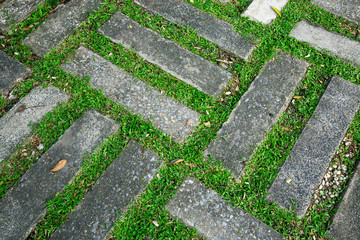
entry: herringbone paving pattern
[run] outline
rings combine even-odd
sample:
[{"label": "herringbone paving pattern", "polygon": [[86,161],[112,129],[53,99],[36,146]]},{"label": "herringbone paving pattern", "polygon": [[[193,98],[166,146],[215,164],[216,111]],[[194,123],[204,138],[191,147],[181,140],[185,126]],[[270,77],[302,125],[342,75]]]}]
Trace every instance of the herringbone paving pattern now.
[{"label": "herringbone paving pattern", "polygon": [[360,218],[357,201],[360,196],[357,163],[360,131],[359,108],[360,88],[360,45],[357,13],[360,5],[357,1],[337,0],[341,7],[332,7],[333,1],[256,1],[230,1],[92,0],[40,1],[0,0],[0,109],[0,239],[300,239],[360,239]]}]

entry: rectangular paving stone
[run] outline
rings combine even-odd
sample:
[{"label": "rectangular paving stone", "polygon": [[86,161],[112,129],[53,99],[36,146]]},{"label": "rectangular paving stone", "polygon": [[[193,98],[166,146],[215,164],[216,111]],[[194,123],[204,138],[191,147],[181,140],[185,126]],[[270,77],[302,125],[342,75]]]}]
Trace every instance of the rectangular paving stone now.
[{"label": "rectangular paving stone", "polygon": [[38,55],[44,55],[50,52],[54,48],[60,45],[63,40],[70,35],[74,33],[77,27],[84,21],[88,18],[89,14],[97,10],[101,5],[102,0],[72,0],[59,9],[52,15],[35,31],[29,34],[27,38],[24,39],[23,44],[30,46],[33,51]]},{"label": "rectangular paving stone", "polygon": [[285,239],[282,235],[277,232],[251,215],[247,213],[240,208],[233,208],[231,204],[227,203],[221,196],[212,190],[207,188],[204,184],[192,178],[188,178],[180,187],[173,199],[170,200],[166,206],[166,208],[172,216],[183,221],[186,225],[197,229],[197,231],[207,239],[253,239],[266,240]]},{"label": "rectangular paving stone", "polygon": [[6,55],[6,53],[0,50],[0,94],[3,96],[7,96],[11,90],[12,90],[15,85],[16,82],[26,77],[31,71],[31,70],[13,58]]},{"label": "rectangular paving stone", "polygon": [[[309,207],[314,189],[318,187],[328,167],[330,162],[337,150],[349,126],[359,107],[360,94],[360,90],[358,86],[343,79],[338,77],[333,77],[324,94],[321,98],[315,111],[292,150],[290,155],[282,167],[278,175],[269,190],[268,200],[273,201],[278,204],[283,208],[287,208],[292,207],[301,219]],[[292,204],[291,200],[295,200],[296,206]]]},{"label": "rectangular paving stone", "polygon": [[[176,142],[181,142],[192,132],[194,127],[198,125],[200,118],[199,114],[169,97],[163,95],[157,90],[149,86],[145,83],[136,79],[128,73],[91,51],[81,46],[77,51],[75,57],[69,62],[61,67],[66,71],[72,74],[82,76],[90,76],[90,83],[92,87],[103,91],[104,95],[117,102],[122,105],[130,111],[143,117],[144,120],[152,122],[155,127],[173,137]],[[190,124],[187,125],[188,120],[190,120]]]},{"label": "rectangular paving stone", "polygon": [[288,54],[277,54],[273,60],[267,63],[262,71],[253,82],[246,93],[242,97],[235,108],[230,115],[228,120],[223,125],[218,134],[217,138],[211,142],[206,152],[214,158],[223,162],[223,166],[229,169],[235,177],[240,176],[246,162],[263,140],[266,135],[277,121],[282,113],[287,107],[293,95],[294,91],[301,81],[305,74],[309,64]]},{"label": "rectangular paving stone", "polygon": [[355,65],[360,66],[360,42],[353,40],[335,33],[329,32],[320,27],[316,27],[310,24],[305,21],[300,21],[302,22],[297,23],[294,29],[290,32],[290,36],[296,38],[297,40],[306,42],[310,44],[319,50],[324,50],[329,51],[331,55],[337,56],[345,60],[353,62]]},{"label": "rectangular paving stone", "polygon": [[28,124],[37,124],[42,118],[42,117],[52,110],[58,103],[67,101],[69,99],[69,95],[52,86],[45,89],[42,87],[37,87],[31,91],[28,95],[23,98],[0,119],[0,162],[7,158],[16,147],[18,145],[24,143],[22,142],[32,134],[32,127]]},{"label": "rectangular paving stone", "polygon": [[356,240],[360,239],[360,185],[360,164],[358,167],[353,177],[345,194],[337,212],[330,227],[329,233],[328,237],[337,240]]},{"label": "rectangular paving stone", "polygon": [[124,212],[126,207],[134,200],[135,196],[141,193],[154,176],[160,164],[157,155],[141,146],[136,141],[131,141],[122,154],[118,157],[99,179],[91,191],[85,197],[83,201],[69,216],[67,221],[55,233],[51,239],[104,239],[120,214]]},{"label": "rectangular paving stone", "polygon": [[360,25],[360,4],[359,0],[312,0],[312,3],[317,5],[322,8],[336,15],[341,16],[350,21],[356,23],[354,24]]},{"label": "rectangular paving stone", "polygon": [[24,20],[35,10],[36,10],[39,4],[44,4],[46,0],[6,0],[6,1],[0,4],[0,30],[4,33],[8,32],[11,28],[14,25]]},{"label": "rectangular paving stone", "polygon": [[142,27],[137,23],[125,15],[118,12],[105,24],[98,31],[108,37],[116,43],[120,43],[127,48],[131,48],[147,61],[157,65],[174,76],[187,83],[197,88],[201,91],[215,98],[221,93],[232,76],[230,73],[213,64],[197,55],[196,55],[167,39],[162,38],[161,35],[152,30]]},{"label": "rectangular paving stone", "polygon": [[274,20],[277,16],[276,12],[271,8],[274,7],[280,11],[287,4],[288,0],[254,0],[249,6],[245,12],[242,15],[256,21],[260,22],[264,24],[270,24],[272,20]]},{"label": "rectangular paving stone", "polygon": [[[106,137],[116,132],[119,126],[115,121],[94,111],[90,111],[74,123],[59,139],[34,165],[21,179],[15,187],[7,193],[5,197],[0,200],[0,240],[17,239],[22,239],[26,238],[36,224],[46,214],[46,201],[54,197],[56,193],[63,189],[73,178],[80,168],[82,163],[84,154],[90,153],[98,147]],[[67,160],[65,167],[54,173],[50,171],[62,158]]]},{"label": "rectangular paving stone", "polygon": [[185,2],[178,0],[135,0],[136,3],[162,16],[166,19],[177,24],[187,25],[194,29],[200,36],[218,45],[225,50],[233,53],[239,57],[246,60],[255,46],[249,39],[243,37],[233,31],[233,26],[228,23],[200,10],[193,6]]}]

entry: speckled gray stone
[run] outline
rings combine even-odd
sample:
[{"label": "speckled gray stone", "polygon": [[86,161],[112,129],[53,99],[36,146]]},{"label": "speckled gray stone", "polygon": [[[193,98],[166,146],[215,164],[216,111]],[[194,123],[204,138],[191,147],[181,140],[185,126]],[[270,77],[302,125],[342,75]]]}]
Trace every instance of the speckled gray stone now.
[{"label": "speckled gray stone", "polygon": [[263,70],[253,82],[246,93],[242,97],[227,121],[223,125],[218,134],[217,138],[211,142],[205,154],[211,154],[215,159],[223,161],[223,165],[231,171],[235,177],[240,176],[247,160],[249,159],[253,152],[260,144],[266,135],[277,121],[281,114],[287,107],[293,95],[294,91],[305,75],[308,65],[305,61],[300,60],[288,54],[277,54],[274,60],[267,63]]},{"label": "speckled gray stone", "polygon": [[[80,168],[85,154],[90,153],[100,145],[105,138],[116,132],[119,126],[115,121],[94,111],[89,111],[84,116],[77,120],[41,158],[30,168],[13,189],[9,191],[5,197],[0,202],[0,240],[17,239],[22,239],[26,238],[36,224],[46,214],[46,201],[54,197],[56,193],[63,189],[63,187],[71,181]],[[54,173],[50,171],[62,158],[67,160],[65,167]]]},{"label": "speckled gray stone", "polygon": [[[190,109],[169,97],[163,95],[157,90],[149,86],[143,82],[135,79],[131,75],[100,56],[83,47],[79,47],[75,56],[69,63],[65,64],[62,68],[70,73],[82,76],[90,76],[90,83],[92,87],[103,91],[104,95],[124,106],[129,110],[143,117],[145,120],[153,123],[155,127],[173,137],[176,142],[181,142],[192,132],[194,127],[198,125],[200,118],[198,113]],[[187,126],[185,125],[190,118],[191,123]]]},{"label": "speckled gray stone", "polygon": [[254,0],[249,6],[245,12],[241,15],[248,17],[252,20],[259,21],[257,22],[261,22],[264,24],[270,24],[272,20],[274,20],[277,16],[276,12],[270,7],[274,7],[280,11],[287,4],[288,0]]},{"label": "speckled gray stone", "polygon": [[329,54],[339,57],[345,60],[350,61],[354,63],[358,66],[360,66],[360,44],[358,41],[352,40],[339,34],[330,32],[325,30],[321,27],[316,27],[310,24],[305,21],[300,21],[290,33],[290,37],[295,37],[297,40],[306,42],[314,46],[316,49],[329,51]]},{"label": "speckled gray stone", "polygon": [[[330,83],[320,101],[313,115],[292,150],[290,156],[282,167],[280,172],[269,190],[268,199],[277,203],[283,208],[287,208],[292,207],[300,218],[304,216],[309,206],[313,192],[319,185],[322,179],[352,120],[359,107],[360,94],[360,90],[358,86],[343,79],[338,77],[333,77]],[[291,200],[296,200],[296,207],[292,204]]]},{"label": "speckled gray stone", "polygon": [[359,165],[353,177],[345,194],[337,212],[335,216],[332,224],[330,228],[328,237],[333,238],[336,240],[359,240],[360,238],[360,184],[360,165]]},{"label": "speckled gray stone", "polygon": [[51,239],[71,239],[78,240],[82,239],[86,240],[91,239],[104,239],[116,220],[130,203],[136,195],[140,194],[151,180],[160,166],[160,162],[155,154],[141,146],[136,141],[131,141],[123,152],[112,164],[101,177],[91,191],[85,197],[84,201],[77,207],[75,211],[71,213],[64,225],[59,228]]},{"label": "speckled gray stone", "polygon": [[44,55],[50,52],[50,50],[60,45],[61,42],[67,37],[72,34],[81,23],[88,18],[89,14],[97,10],[101,5],[102,0],[72,0],[59,9],[52,15],[35,31],[29,34],[27,38],[22,42],[26,45],[30,46],[33,51],[38,55]]},{"label": "speckled gray stone", "polygon": [[246,59],[248,58],[255,46],[253,43],[233,31],[233,26],[228,23],[200,10],[193,6],[185,2],[178,0],[135,0],[136,3],[154,12],[175,23],[189,26],[194,29],[202,37],[218,45],[225,50],[233,53],[241,58]]},{"label": "speckled gray stone", "polygon": [[341,16],[348,20],[360,25],[360,1],[358,0],[312,0],[312,3],[317,5],[322,8],[336,15]]},{"label": "speckled gray stone", "polygon": [[28,75],[31,71],[31,70],[14,59],[8,56],[2,51],[0,49],[0,94],[3,96],[7,96],[14,86],[16,82],[22,79]]},{"label": "speckled gray stone", "polygon": [[146,60],[157,65],[174,76],[195,87],[199,90],[211,96],[216,97],[220,95],[227,83],[233,77],[230,73],[196,55],[167,39],[162,38],[161,35],[149,29],[142,27],[137,23],[125,15],[118,12],[104,25],[98,31],[105,35],[115,42],[120,43],[127,48],[131,48]]},{"label": "speckled gray stone", "polygon": [[0,4],[0,31],[4,32],[5,33],[9,31],[12,25],[14,25],[25,19],[27,17],[37,8],[39,4],[43,4],[46,0],[6,0],[6,1]]},{"label": "speckled gray stone", "polygon": [[[45,89],[38,87],[32,90],[28,95],[23,98],[8,112],[0,120],[0,162],[9,157],[11,151],[15,149],[17,145],[22,143],[26,138],[30,136],[32,132],[32,127],[28,125],[31,123],[35,124],[39,122],[43,116],[53,109],[57,104],[68,100],[69,96],[65,93],[54,87],[51,86]],[[26,109],[23,111],[20,110],[22,105],[26,105]]]},{"label": "speckled gray stone", "polygon": [[221,198],[221,196],[198,181],[189,177],[179,189],[174,198],[170,200],[166,206],[166,208],[172,216],[183,221],[186,225],[197,229],[199,233],[208,239],[243,239],[254,240],[256,239],[263,240],[286,239],[273,229],[239,208],[233,208],[231,204],[226,203],[224,199]]}]

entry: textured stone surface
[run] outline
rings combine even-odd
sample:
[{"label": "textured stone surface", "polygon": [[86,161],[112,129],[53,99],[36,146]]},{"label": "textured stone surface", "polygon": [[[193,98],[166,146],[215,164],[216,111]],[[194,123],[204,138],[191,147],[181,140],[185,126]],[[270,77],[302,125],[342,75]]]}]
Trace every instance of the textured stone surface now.
[{"label": "textured stone surface", "polygon": [[348,20],[360,25],[360,4],[359,0],[312,0],[312,3],[317,5],[322,8],[336,15],[341,16]]},{"label": "textured stone surface", "polygon": [[194,29],[199,35],[212,42],[218,45],[222,48],[233,53],[243,59],[247,59],[255,45],[247,39],[235,33],[232,26],[226,22],[200,10],[193,6],[185,2],[176,0],[169,0],[165,1],[161,0],[135,0],[135,2],[173,22],[180,24],[187,25]]},{"label": "textured stone surface", "polygon": [[77,207],[75,211],[71,213],[67,222],[56,231],[52,239],[104,239],[119,215],[124,212],[126,206],[128,206],[135,196],[141,193],[154,176],[160,164],[157,156],[134,141],[131,141],[123,152],[112,164],[101,177],[93,188],[86,196],[83,202]]},{"label": "textured stone surface", "polygon": [[14,59],[8,56],[2,51],[0,49],[0,94],[4,96],[6,96],[9,92],[14,86],[15,83],[20,80],[27,76],[27,75],[31,70]]},{"label": "textured stone surface", "polygon": [[341,202],[338,210],[335,216],[332,224],[330,228],[328,237],[333,238],[336,240],[356,240],[360,239],[360,185],[360,164],[356,171],[343,198],[343,202]]},{"label": "textured stone surface", "polygon": [[262,240],[269,239],[286,239],[280,234],[252,216],[239,208],[233,208],[231,204],[226,203],[224,199],[218,194],[201,183],[194,179],[190,178],[185,181],[176,194],[173,199],[170,200],[166,207],[170,214],[184,222],[187,226],[196,228],[200,234],[204,236],[208,239],[257,239]]},{"label": "textured stone surface", "polygon": [[[320,101],[313,115],[292,150],[290,156],[282,167],[280,172],[269,190],[268,199],[277,203],[284,208],[292,207],[300,218],[303,217],[310,203],[313,192],[319,185],[325,173],[349,126],[359,107],[360,93],[359,87],[352,83],[338,77],[333,77],[330,83]],[[296,207],[292,204],[291,200],[296,200]]]},{"label": "textured stone surface", "polygon": [[263,23],[264,24],[270,24],[272,20],[274,20],[277,16],[276,12],[270,7],[272,6],[276,8],[280,11],[287,4],[288,0],[254,0],[249,6],[245,12],[241,15],[248,17],[252,20],[258,21]]},{"label": "textured stone surface", "polygon": [[[52,110],[58,103],[63,102],[69,99],[68,95],[56,88],[51,86],[45,89],[38,87],[32,90],[28,95],[23,98],[4,116],[0,120],[0,162],[8,157],[13,149],[19,144],[21,144],[25,139],[31,135],[32,127],[28,125],[31,123],[38,123],[45,114]],[[22,112],[23,105],[27,108]]]},{"label": "textured stone surface", "polygon": [[329,32],[320,27],[316,27],[311,25],[305,21],[300,21],[290,33],[290,37],[294,37],[300,41],[306,42],[312,45],[319,50],[325,50],[330,51],[330,54],[337,56],[345,60],[352,61],[358,66],[360,66],[360,43],[335,33]]},{"label": "textured stone surface", "polygon": [[169,40],[162,38],[161,35],[149,29],[142,27],[137,23],[129,18],[125,15],[118,12],[104,25],[98,30],[103,34],[110,38],[114,42],[123,44],[126,48],[131,48],[146,60],[157,65],[166,71],[187,83],[195,87],[211,96],[216,97],[220,95],[232,75],[228,72],[196,55],[182,48],[178,45]]},{"label": "textured stone surface", "polygon": [[[34,165],[21,179],[18,183],[0,202],[0,219],[1,223],[0,228],[0,240],[17,239],[25,239],[40,218],[45,215],[46,209],[46,201],[52,198],[67,184],[71,181],[80,168],[84,154],[90,153],[102,143],[103,139],[116,132],[118,125],[112,120],[94,111],[90,111],[78,120],[59,138],[58,142],[51,147]],[[55,173],[49,171],[57,164],[58,160],[67,159],[66,167]]]},{"label": "textured stone surface", "polygon": [[[61,68],[71,73],[82,76],[90,76],[90,83],[92,87],[103,91],[104,95],[123,105],[129,110],[143,117],[144,119],[153,123],[155,127],[173,137],[176,142],[181,142],[191,133],[193,128],[198,125],[200,118],[198,113],[190,109],[169,97],[163,95],[157,90],[147,85],[143,82],[135,79],[131,75],[100,56],[81,46],[72,60]],[[190,118],[190,124],[187,126],[185,125]]]},{"label": "textured stone surface", "polygon": [[28,37],[22,42],[31,47],[34,52],[39,55],[44,55],[50,52],[50,50],[60,45],[63,40],[74,32],[79,25],[92,13],[98,9],[101,5],[102,0],[72,0],[64,6],[59,9],[44,22],[37,30],[30,33]]},{"label": "textured stone surface", "polygon": [[277,121],[282,112],[286,109],[294,91],[305,75],[308,65],[307,63],[288,54],[277,54],[275,59],[267,63],[263,70],[253,82],[248,90],[242,97],[237,105],[230,115],[229,119],[225,122],[220,130],[216,139],[211,142],[206,152],[212,155],[215,159],[223,161],[223,165],[231,171],[236,177],[240,175],[244,167],[245,162],[249,159],[253,152],[260,144],[267,133]]},{"label": "textured stone surface", "polygon": [[9,31],[12,25],[13,25],[23,20],[31,14],[37,7],[37,5],[42,4],[46,1],[44,0],[6,0],[6,1],[0,4],[0,31],[4,32],[4,33]]}]

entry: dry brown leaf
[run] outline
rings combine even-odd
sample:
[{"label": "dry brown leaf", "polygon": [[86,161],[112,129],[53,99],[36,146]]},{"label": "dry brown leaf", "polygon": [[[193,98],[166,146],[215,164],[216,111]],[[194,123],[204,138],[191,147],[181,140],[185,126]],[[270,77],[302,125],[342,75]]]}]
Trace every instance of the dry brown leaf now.
[{"label": "dry brown leaf", "polygon": [[188,119],[186,123],[186,126],[189,126],[191,123],[191,119]]},{"label": "dry brown leaf", "polygon": [[174,165],[179,163],[185,160],[183,159],[176,159],[172,161],[171,160],[170,165]]},{"label": "dry brown leaf", "polygon": [[301,99],[303,97],[301,96],[295,96],[292,98],[297,99]]},{"label": "dry brown leaf", "polygon": [[206,127],[210,127],[211,125],[211,123],[209,122],[204,122],[204,124]]},{"label": "dry brown leaf", "polygon": [[284,127],[284,130],[287,132],[291,131],[291,129],[287,127]]},{"label": "dry brown leaf", "polygon": [[67,161],[68,160],[62,159],[64,160],[60,160],[51,171],[51,172],[55,172],[60,170],[66,165]]}]

